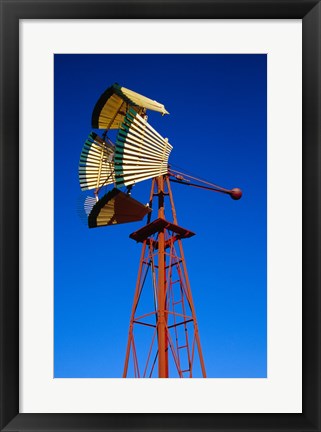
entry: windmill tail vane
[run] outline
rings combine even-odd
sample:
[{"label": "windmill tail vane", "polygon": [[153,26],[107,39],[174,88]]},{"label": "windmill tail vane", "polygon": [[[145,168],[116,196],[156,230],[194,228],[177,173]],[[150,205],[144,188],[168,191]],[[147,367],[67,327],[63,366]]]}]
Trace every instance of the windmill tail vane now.
[{"label": "windmill tail vane", "polygon": [[[147,224],[131,234],[130,238],[142,244],[142,250],[132,308],[123,373],[123,377],[157,377],[161,378],[207,376],[201,346],[196,316],[183,248],[182,240],[192,237],[194,233],[178,224],[171,186],[172,182],[187,186],[230,195],[234,200],[239,200],[243,194],[239,188],[227,189],[170,167],[169,157],[173,148],[168,139],[164,137],[148,123],[147,111],[152,110],[164,115],[169,114],[164,105],[115,83],[99,97],[92,114],[92,127],[103,131],[100,137],[95,131],[89,134],[81,151],[78,169],[80,187],[82,191],[92,190],[94,197],[88,196],[84,199],[82,218],[86,218],[89,229],[139,221],[147,216]],[[147,180],[151,181],[151,190],[148,204],[144,205],[131,196],[131,189],[135,184]],[[117,136],[114,143],[107,135],[110,129],[117,129]],[[168,202],[171,218],[165,219],[165,201]],[[99,197],[104,187],[112,187],[103,196]],[[151,221],[152,211],[156,217]],[[142,337],[141,331],[148,331]]]}]

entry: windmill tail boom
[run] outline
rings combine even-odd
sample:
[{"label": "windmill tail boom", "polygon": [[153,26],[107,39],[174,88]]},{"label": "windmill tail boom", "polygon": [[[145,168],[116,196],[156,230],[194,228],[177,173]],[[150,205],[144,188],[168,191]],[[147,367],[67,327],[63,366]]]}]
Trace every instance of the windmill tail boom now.
[{"label": "windmill tail boom", "polygon": [[[194,187],[212,191],[229,195],[233,200],[239,200],[242,196],[242,190],[239,188],[227,189],[216,185],[210,186],[208,186],[209,182],[201,181],[203,180],[197,179],[199,183],[192,183],[188,180],[183,177],[182,175],[170,173],[171,177],[170,176],[170,181],[172,182]],[[202,184],[199,184],[202,183],[206,183],[206,185]],[[192,178],[194,177],[188,176]]]}]

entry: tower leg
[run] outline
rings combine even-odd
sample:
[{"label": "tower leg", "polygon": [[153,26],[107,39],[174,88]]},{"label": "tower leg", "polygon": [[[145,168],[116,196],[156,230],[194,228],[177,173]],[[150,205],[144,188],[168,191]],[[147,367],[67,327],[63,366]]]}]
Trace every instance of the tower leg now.
[{"label": "tower leg", "polygon": [[[165,267],[165,232],[163,228],[158,235],[158,285],[157,289],[158,293],[157,327],[158,339],[158,369],[160,378],[168,378],[168,360],[167,337],[167,333],[165,317],[166,282],[165,277],[166,270]],[[158,218],[164,218],[164,183],[163,176],[161,176],[156,179],[158,192]]]},{"label": "tower leg", "polygon": [[181,240],[178,240],[178,242],[180,253],[182,259],[182,263],[184,274],[186,285],[187,293],[187,297],[189,300],[190,307],[193,319],[194,325],[195,338],[197,346],[201,369],[203,378],[206,378],[206,373],[205,364],[204,360],[201,346],[199,333],[194,304],[192,296],[192,291],[191,291],[189,279],[186,264],[184,254],[182,242]]},{"label": "tower leg", "polygon": [[[180,254],[182,259],[183,269],[185,277],[188,292],[188,296],[190,300],[190,304],[193,318],[195,327],[195,334],[196,340],[200,361],[202,372],[203,377],[206,378],[206,373],[205,364],[202,351],[199,334],[195,311],[194,304],[192,297],[192,293],[189,280],[186,264],[183,248],[182,242],[179,238],[178,242]],[[174,223],[177,224],[177,219],[174,201],[170,185],[169,177],[166,177],[166,182],[169,196],[170,200],[173,218]]]},{"label": "tower leg", "polygon": [[[124,368],[123,373],[123,378],[127,378],[129,359],[130,357],[131,347],[133,352],[133,356],[136,357],[136,353],[133,346],[134,342],[134,337],[133,332],[135,312],[136,311],[139,299],[143,286],[142,274],[144,262],[145,253],[146,249],[146,240],[143,243],[141,256],[140,261],[135,293],[131,313],[129,330],[127,346],[126,353]],[[136,365],[135,370],[139,378],[139,371],[137,358],[134,358],[133,361]]]}]

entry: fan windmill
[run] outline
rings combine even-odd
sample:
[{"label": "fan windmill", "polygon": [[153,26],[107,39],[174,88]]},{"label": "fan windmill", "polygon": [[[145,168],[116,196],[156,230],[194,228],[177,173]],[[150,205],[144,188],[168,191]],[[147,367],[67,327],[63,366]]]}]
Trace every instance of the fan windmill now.
[{"label": "fan windmill", "polygon": [[[171,377],[194,377],[197,367],[205,378],[206,372],[202,351],[196,316],[183,248],[182,240],[192,237],[194,233],[178,224],[172,191],[170,184],[174,182],[184,185],[201,188],[229,195],[236,200],[241,198],[242,192],[237,188],[230,190],[170,168],[168,162],[173,146],[147,122],[147,110],[157,111],[163,115],[169,114],[164,105],[121,86],[114,84],[103,93],[95,105],[92,116],[92,128],[102,130],[102,137],[91,131],[84,145],[80,156],[79,169],[79,180],[82,191],[93,190],[93,196],[86,197],[83,208],[88,218],[88,227],[92,228],[138,221],[147,216],[147,222],[142,228],[130,234],[130,238],[142,244],[142,248],[129,326],[129,331],[123,373],[123,377],[145,378],[150,377],[166,378]],[[148,204],[144,205],[131,196],[131,190],[136,183],[151,180],[151,190]],[[113,143],[107,133],[112,129],[117,129],[117,140]],[[107,186],[111,189],[103,196],[101,190]]]}]

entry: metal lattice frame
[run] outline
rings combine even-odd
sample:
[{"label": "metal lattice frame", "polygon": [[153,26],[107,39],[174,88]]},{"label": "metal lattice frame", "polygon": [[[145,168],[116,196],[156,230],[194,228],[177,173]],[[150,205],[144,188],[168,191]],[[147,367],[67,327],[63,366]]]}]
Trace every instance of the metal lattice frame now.
[{"label": "metal lattice frame", "polygon": [[[129,377],[144,378],[157,376],[162,378],[173,377],[192,377],[199,362],[201,376],[206,377],[205,367],[201,347],[195,310],[183,250],[182,239],[194,234],[178,226],[173,199],[168,178],[162,176],[153,180],[151,192],[150,206],[154,196],[158,195],[158,213],[159,219],[146,225],[146,229],[140,230],[142,234],[134,233],[131,237],[142,242],[142,250],[133,304],[132,308],[123,377]],[[164,198],[165,194],[169,196],[173,215],[173,223],[164,220]],[[153,297],[153,305],[149,310],[143,296]],[[144,336],[141,335],[144,328]]]}]

